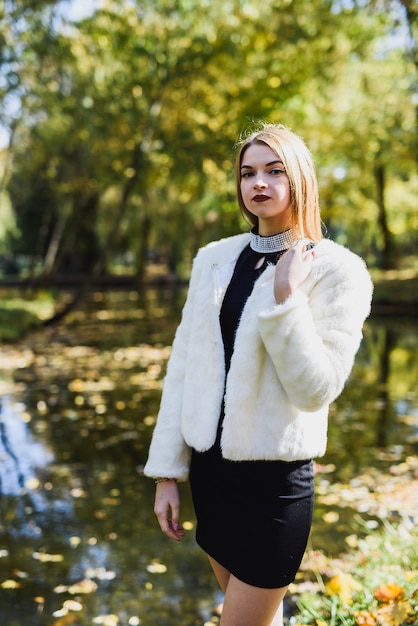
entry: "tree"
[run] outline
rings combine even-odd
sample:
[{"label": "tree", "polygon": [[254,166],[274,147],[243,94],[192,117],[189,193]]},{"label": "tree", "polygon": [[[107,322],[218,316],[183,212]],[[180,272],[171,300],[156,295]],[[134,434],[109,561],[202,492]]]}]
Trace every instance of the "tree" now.
[{"label": "tree", "polygon": [[[129,251],[133,256],[138,277],[142,276],[150,248],[164,254],[173,272],[190,259],[199,244],[242,228],[234,200],[233,145],[240,130],[256,117],[285,122],[305,137],[317,158],[326,222],[344,241],[358,236],[358,223],[363,224],[359,251],[365,251],[373,238],[375,249],[390,250],[390,225],[383,184],[410,175],[410,116],[408,98],[410,71],[398,52],[380,54],[388,24],[381,12],[369,15],[363,7],[344,8],[331,1],[230,2],[215,1],[196,7],[194,0],[145,0],[127,4],[121,0],[108,0],[91,17],[74,24],[57,20],[50,6],[25,17],[27,27],[18,33],[19,61],[15,67],[22,114],[15,135],[13,175],[8,188],[21,227],[20,251],[39,250],[45,280],[65,271],[99,274],[110,269],[113,259]],[[385,161],[396,136],[396,169]],[[389,93],[396,85],[401,93],[394,106]],[[378,232],[375,227],[379,197],[382,229]],[[376,99],[386,105],[380,109],[375,106]],[[376,81],[376,69],[383,78]]]}]

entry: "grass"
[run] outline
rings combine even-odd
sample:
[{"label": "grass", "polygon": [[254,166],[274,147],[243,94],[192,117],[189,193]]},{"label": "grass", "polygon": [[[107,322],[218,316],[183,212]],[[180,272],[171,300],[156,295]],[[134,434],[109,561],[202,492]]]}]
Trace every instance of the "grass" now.
[{"label": "grass", "polygon": [[320,553],[308,553],[302,571],[303,581],[292,585],[289,590],[296,602],[297,612],[288,622],[290,626],[413,626],[418,624],[418,529],[410,522],[402,521],[397,526],[384,522],[380,531],[375,530],[356,542],[355,549],[347,555],[337,559],[329,559]]},{"label": "grass", "polygon": [[0,291],[1,302],[0,307],[0,341],[16,341],[20,339],[25,332],[41,324],[43,320],[51,316],[54,310],[55,302],[53,294],[48,292],[38,292],[35,294],[31,294],[25,297],[20,290],[4,289]]}]

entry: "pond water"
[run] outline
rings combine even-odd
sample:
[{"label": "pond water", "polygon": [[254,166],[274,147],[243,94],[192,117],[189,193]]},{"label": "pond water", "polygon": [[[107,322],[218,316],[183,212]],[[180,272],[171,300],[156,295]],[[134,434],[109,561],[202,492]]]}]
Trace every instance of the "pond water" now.
[{"label": "pond water", "polygon": [[[185,290],[148,289],[142,293],[122,291],[91,292],[62,325],[31,334],[18,344],[3,344],[0,359],[0,603],[1,626],[85,626],[93,624],[132,626],[199,626],[211,619],[212,608],[217,599],[217,588],[207,564],[194,541],[194,518],[187,484],[181,485],[183,521],[188,531],[181,545],[169,541],[159,530],[153,514],[154,483],[141,475],[156,415],[169,348],[185,297]],[[418,341],[417,320],[371,317],[366,325],[364,339],[349,384],[331,409],[328,455],[318,461],[316,481],[321,496],[317,500],[309,548],[335,556],[347,549],[345,537],[362,532],[359,517],[370,527],[384,516],[396,516],[398,512],[371,507],[367,489],[354,503],[351,489],[364,489],[363,476],[400,474],[408,459],[418,454],[418,402],[416,393]],[[348,485],[335,493],[334,485]]]}]

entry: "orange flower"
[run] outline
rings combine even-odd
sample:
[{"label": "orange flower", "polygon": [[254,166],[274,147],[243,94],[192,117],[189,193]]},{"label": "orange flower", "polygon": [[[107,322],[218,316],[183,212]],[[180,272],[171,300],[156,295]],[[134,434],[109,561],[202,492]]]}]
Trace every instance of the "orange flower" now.
[{"label": "orange flower", "polygon": [[386,585],[382,585],[374,591],[374,598],[383,603],[388,603],[394,600],[399,599],[403,597],[403,588],[399,586],[396,582],[391,582]]}]

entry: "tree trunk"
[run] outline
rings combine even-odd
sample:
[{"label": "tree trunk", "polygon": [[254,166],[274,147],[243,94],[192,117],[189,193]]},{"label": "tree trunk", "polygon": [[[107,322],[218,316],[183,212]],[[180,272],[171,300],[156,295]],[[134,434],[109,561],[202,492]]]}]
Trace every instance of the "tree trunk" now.
[{"label": "tree trunk", "polygon": [[377,193],[378,219],[378,223],[380,227],[383,239],[383,248],[381,257],[377,265],[382,269],[389,269],[393,267],[394,257],[394,247],[393,238],[388,226],[385,202],[385,191],[386,177],[385,166],[379,162],[375,167],[374,171]]},{"label": "tree trunk", "polygon": [[121,202],[112,227],[109,232],[107,239],[101,250],[100,254],[96,256],[94,265],[91,271],[87,273],[75,292],[72,300],[66,304],[64,308],[54,313],[52,317],[44,321],[43,325],[48,326],[52,325],[63,319],[76,305],[80,300],[95,278],[104,273],[109,255],[113,250],[114,243],[119,232],[121,223],[125,214],[128,204],[129,197],[134,187],[134,182],[131,177],[125,186]]},{"label": "tree trunk", "polygon": [[143,278],[145,273],[147,261],[147,256],[149,245],[149,241],[151,230],[151,220],[149,215],[146,215],[143,220],[141,231],[139,235],[138,250],[137,254],[136,271],[136,275],[139,281]]},{"label": "tree trunk", "polygon": [[51,237],[47,251],[45,255],[43,271],[42,276],[46,278],[52,275],[53,267],[55,266],[58,253],[63,237],[67,220],[67,215],[63,212],[59,216],[58,221],[56,222],[54,230]]}]

